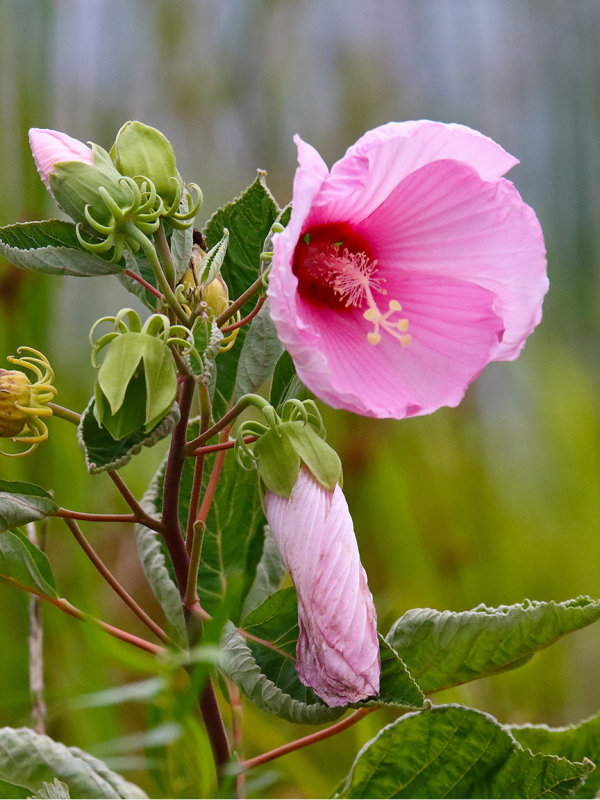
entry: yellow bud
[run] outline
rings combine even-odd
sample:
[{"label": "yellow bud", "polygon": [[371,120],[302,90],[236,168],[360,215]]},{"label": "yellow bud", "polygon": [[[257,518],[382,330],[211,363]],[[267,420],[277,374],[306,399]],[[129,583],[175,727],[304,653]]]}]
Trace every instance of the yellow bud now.
[{"label": "yellow bud", "polygon": [[229,302],[228,288],[224,280],[219,276],[206,286],[202,287],[202,300],[207,303],[207,308],[212,310],[217,317],[228,308]]},{"label": "yellow bud", "polygon": [[0,437],[13,437],[21,433],[27,422],[29,415],[22,407],[29,407],[31,403],[31,382],[27,376],[21,371],[0,369]]}]

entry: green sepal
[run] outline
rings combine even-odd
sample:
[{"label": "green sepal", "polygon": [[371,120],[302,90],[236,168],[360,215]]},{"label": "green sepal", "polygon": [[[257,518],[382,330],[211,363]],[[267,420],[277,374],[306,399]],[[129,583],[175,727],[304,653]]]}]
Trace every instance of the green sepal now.
[{"label": "green sepal", "polygon": [[258,471],[260,479],[265,487],[277,495],[288,498],[297,480],[301,464],[300,457],[294,447],[290,438],[281,431],[270,429],[259,438],[254,445],[253,454],[258,461]]},{"label": "green sepal", "polygon": [[94,410],[97,421],[110,432],[114,439],[118,440],[142,428],[148,432],[168,413],[175,399],[177,388],[177,374],[174,359],[168,346],[156,337],[136,332],[128,332],[117,337],[109,344],[107,354],[99,370],[96,391],[96,402]]},{"label": "green sepal", "polygon": [[281,422],[276,428],[271,428],[261,435],[253,447],[253,454],[257,461],[259,476],[265,488],[282,497],[289,498],[297,480],[301,464],[305,465],[319,483],[329,491],[333,490],[341,478],[342,472],[341,462],[336,452],[320,437],[312,426],[302,421]]},{"label": "green sepal", "polygon": [[131,192],[122,184],[122,177],[112,164],[105,151],[94,144],[94,164],[77,161],[68,161],[55,164],[49,178],[53,195],[60,206],[75,221],[87,224],[84,210],[88,205],[92,216],[102,224],[110,224],[111,214],[98,191],[103,186],[120,207],[128,207],[132,202]]},{"label": "green sepal", "polygon": [[147,177],[153,182],[158,194],[169,207],[175,200],[178,193],[176,186],[183,190],[183,181],[176,167],[176,158],[172,145],[164,135],[157,129],[137,121],[129,121],[124,124],[119,131],[110,153],[117,169],[121,174],[132,178]]}]

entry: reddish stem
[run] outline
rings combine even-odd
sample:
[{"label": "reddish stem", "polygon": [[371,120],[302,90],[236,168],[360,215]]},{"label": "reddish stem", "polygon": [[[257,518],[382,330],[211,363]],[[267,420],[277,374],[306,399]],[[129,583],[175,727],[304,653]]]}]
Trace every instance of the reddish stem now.
[{"label": "reddish stem", "polygon": [[189,560],[179,523],[179,496],[181,476],[185,459],[185,449],[187,425],[195,386],[194,379],[188,375],[182,383],[179,403],[181,416],[172,437],[165,475],[163,494],[163,510],[162,521],[164,526],[163,537],[168,549],[175,572],[181,597],[185,597],[188,576]]},{"label": "reddish stem", "polygon": [[[210,509],[212,505],[226,454],[226,450],[220,450],[216,456],[203,499],[198,513],[196,519],[196,523],[201,522],[206,523]],[[226,427],[220,434],[220,443],[225,443],[228,437],[230,428]]]},{"label": "reddish stem", "polygon": [[230,759],[230,751],[228,739],[211,681],[209,680],[205,689],[200,699],[200,708],[210,741],[217,771],[220,778],[223,769],[228,763]]},{"label": "reddish stem", "polygon": [[262,295],[258,300],[254,308],[247,316],[236,322],[221,328],[222,332],[226,334],[245,325],[253,319],[262,307],[266,299],[266,295]]},{"label": "reddish stem", "polygon": [[128,488],[123,480],[116,470],[110,469],[107,473],[121,494],[123,498],[132,511],[135,516],[137,521],[149,528],[159,532],[163,531],[163,524],[159,521],[152,518],[144,511]]},{"label": "reddish stem", "polygon": [[292,742],[248,760],[240,762],[240,767],[246,770],[265,763],[285,755],[291,752],[318,742],[335,735],[357,723],[368,714],[375,711],[379,706],[359,709],[343,720],[325,729]]},{"label": "reddish stem", "polygon": [[124,272],[127,276],[136,281],[162,301],[164,301],[164,296],[154,287],[130,269],[125,269]]},{"label": "reddish stem", "polygon": [[128,515],[124,514],[99,514],[73,511],[68,509],[60,508],[51,515],[65,519],[72,519],[84,521],[105,522],[114,522],[135,523],[139,519],[133,514]]},{"label": "reddish stem", "polygon": [[[235,446],[235,441],[227,441],[227,442],[211,445],[198,447],[193,453],[193,455],[203,455],[230,449]],[[243,441],[248,444],[257,440],[258,436],[247,436]]]},{"label": "reddish stem", "polygon": [[71,531],[74,537],[88,558],[104,579],[111,587],[114,591],[152,633],[163,642],[169,642],[169,637],[139,605],[124,588],[110,571],[88,541],[74,519],[66,518],[65,522]]}]

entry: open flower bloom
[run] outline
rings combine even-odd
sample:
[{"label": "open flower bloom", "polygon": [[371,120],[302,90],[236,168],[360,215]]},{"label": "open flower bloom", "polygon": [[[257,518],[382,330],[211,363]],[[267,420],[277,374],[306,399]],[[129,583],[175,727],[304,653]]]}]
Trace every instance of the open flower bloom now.
[{"label": "open flower bloom", "polygon": [[48,129],[31,128],[29,132],[29,140],[36,167],[48,191],[52,194],[50,183],[50,176],[54,171],[54,165],[58,163],[77,161],[86,163],[91,165],[93,161],[93,150],[82,142],[59,131]]},{"label": "open flower bloom", "polygon": [[296,666],[300,679],[330,706],[343,706],[378,694],[380,673],[379,649],[376,628],[376,613],[364,570],[361,564],[352,522],[344,495],[338,484],[332,492],[321,486],[307,469],[302,467],[289,498],[280,497],[269,490],[265,491],[265,509],[268,522],[296,588],[298,599],[299,630]]},{"label": "open flower bloom", "polygon": [[545,250],[540,226],[532,209],[524,203],[512,184],[500,176],[518,162],[492,140],[464,126],[425,121],[386,124],[365,134],[329,172],[320,155],[297,136],[299,166],[295,175],[291,219],[285,230],[274,237],[274,252],[269,283],[270,310],[280,337],[295,362],[299,378],[327,404],[369,416],[398,418],[431,412],[444,405],[457,406],[469,384],[490,361],[514,359],[541,318],[542,299],[547,290]]}]

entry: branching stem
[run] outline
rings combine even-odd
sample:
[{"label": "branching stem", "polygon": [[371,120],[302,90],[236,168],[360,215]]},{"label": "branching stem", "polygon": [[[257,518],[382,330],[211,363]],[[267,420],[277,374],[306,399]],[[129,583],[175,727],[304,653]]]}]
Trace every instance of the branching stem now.
[{"label": "branching stem", "polygon": [[139,605],[129,594],[107,567],[83,534],[76,521],[70,518],[65,518],[65,522],[76,540],[90,561],[108,584],[141,621],[157,638],[165,643],[169,641],[169,637]]},{"label": "branching stem", "polygon": [[264,290],[264,276],[262,273],[249,287],[218,316],[216,318],[216,324],[220,327],[226,324],[228,320],[254,296],[261,291]]}]

